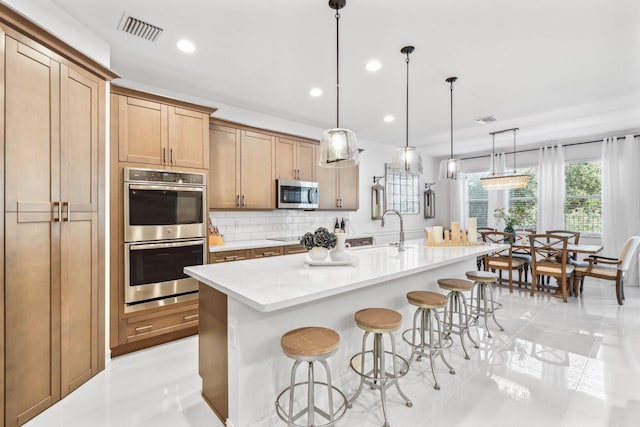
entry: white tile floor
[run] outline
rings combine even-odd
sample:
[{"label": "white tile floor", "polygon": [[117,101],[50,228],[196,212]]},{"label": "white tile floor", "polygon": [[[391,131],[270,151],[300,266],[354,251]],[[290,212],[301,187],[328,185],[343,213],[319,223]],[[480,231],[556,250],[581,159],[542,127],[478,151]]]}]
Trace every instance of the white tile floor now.
[{"label": "white tile floor", "polygon": [[[438,362],[438,372],[442,390],[434,391],[427,363],[417,364],[401,383],[404,391],[414,402],[413,408],[405,407],[392,387],[388,392],[391,424],[396,427],[447,426],[533,426],[540,427],[563,426],[640,426],[640,288],[627,286],[625,307],[617,306],[612,285],[587,280],[584,296],[579,299],[572,298],[567,305],[545,293],[531,299],[526,292],[516,291],[510,295],[505,288],[497,291],[504,308],[497,315],[506,332],[494,332],[494,339],[488,340],[483,333],[479,350],[471,349],[471,361],[464,361],[457,343],[449,352],[449,360],[456,370],[456,375],[450,375]],[[201,382],[197,372],[197,339],[193,337],[113,359],[108,368],[60,402],[28,423],[28,427],[82,426],[207,427],[223,426],[200,397]],[[376,393],[366,389],[338,426],[379,426],[383,423]]]}]

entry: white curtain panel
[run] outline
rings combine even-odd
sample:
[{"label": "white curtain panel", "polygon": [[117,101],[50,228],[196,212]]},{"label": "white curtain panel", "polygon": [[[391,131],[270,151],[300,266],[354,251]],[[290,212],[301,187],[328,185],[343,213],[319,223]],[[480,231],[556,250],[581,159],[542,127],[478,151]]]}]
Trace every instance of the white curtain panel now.
[{"label": "white curtain panel", "polygon": [[564,172],[564,155],[562,146],[555,147],[544,147],[539,150],[538,171],[537,224],[537,231],[542,234],[548,230],[560,229],[564,228],[565,177]]},{"label": "white curtain panel", "polygon": [[[494,210],[498,208],[505,208],[506,211],[509,206],[509,190],[490,190],[488,193],[488,217],[487,226],[501,230],[505,227],[505,223],[499,222],[493,216]],[[502,175],[507,172],[506,161],[506,157],[505,153],[497,153],[490,161],[490,171],[495,171],[497,175]],[[494,163],[495,161],[495,169],[494,167]]]},{"label": "white curtain panel", "polygon": [[467,230],[468,206],[468,189],[466,180],[462,179],[459,179],[454,181],[450,181],[449,186],[451,196],[450,199],[450,209],[452,221],[460,222],[460,226],[462,230]]},{"label": "white curtain panel", "polygon": [[[640,234],[640,139],[628,134],[624,139],[610,138],[605,138],[603,142],[602,157],[602,187],[603,221],[602,237],[603,255],[617,258],[626,240],[631,236]],[[632,267],[627,273],[625,285],[640,286],[638,275],[638,262],[632,262]]]}]

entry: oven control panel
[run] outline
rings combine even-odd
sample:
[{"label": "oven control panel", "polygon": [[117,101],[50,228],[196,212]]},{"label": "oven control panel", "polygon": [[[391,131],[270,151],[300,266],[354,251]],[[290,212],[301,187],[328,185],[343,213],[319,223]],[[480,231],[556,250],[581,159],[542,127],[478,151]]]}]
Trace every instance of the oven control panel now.
[{"label": "oven control panel", "polygon": [[165,183],[178,184],[205,185],[205,175],[198,173],[192,173],[172,171],[147,169],[125,168],[124,172],[125,174],[125,182]]}]

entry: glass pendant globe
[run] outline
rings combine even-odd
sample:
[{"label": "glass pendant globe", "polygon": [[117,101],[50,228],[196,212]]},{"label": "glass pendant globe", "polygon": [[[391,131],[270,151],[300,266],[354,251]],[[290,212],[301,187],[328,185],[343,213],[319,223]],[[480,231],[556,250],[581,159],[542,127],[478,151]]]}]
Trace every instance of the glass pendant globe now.
[{"label": "glass pendant globe", "polygon": [[336,168],[344,168],[356,166],[359,162],[359,153],[356,136],[354,132],[350,130],[341,128],[335,128],[324,131],[319,148],[320,153],[318,165],[323,167]]},{"label": "glass pendant globe", "polygon": [[395,150],[391,166],[392,172],[399,172],[413,175],[422,174],[423,172],[423,168],[421,151],[412,146],[406,146],[408,147],[399,148]]}]

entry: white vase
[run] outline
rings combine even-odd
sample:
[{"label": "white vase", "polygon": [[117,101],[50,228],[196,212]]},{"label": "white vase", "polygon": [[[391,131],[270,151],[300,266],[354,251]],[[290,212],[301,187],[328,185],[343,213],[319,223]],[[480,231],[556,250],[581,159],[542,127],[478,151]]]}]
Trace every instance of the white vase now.
[{"label": "white vase", "polygon": [[312,261],[322,261],[326,260],[327,257],[329,252],[327,248],[321,247],[314,247],[308,251],[308,254]]},{"label": "white vase", "polygon": [[347,243],[345,243],[346,239],[346,235],[343,233],[339,233],[335,235],[337,240],[336,246],[329,254],[332,261],[345,261],[350,258],[350,254],[347,249],[350,245]]}]

